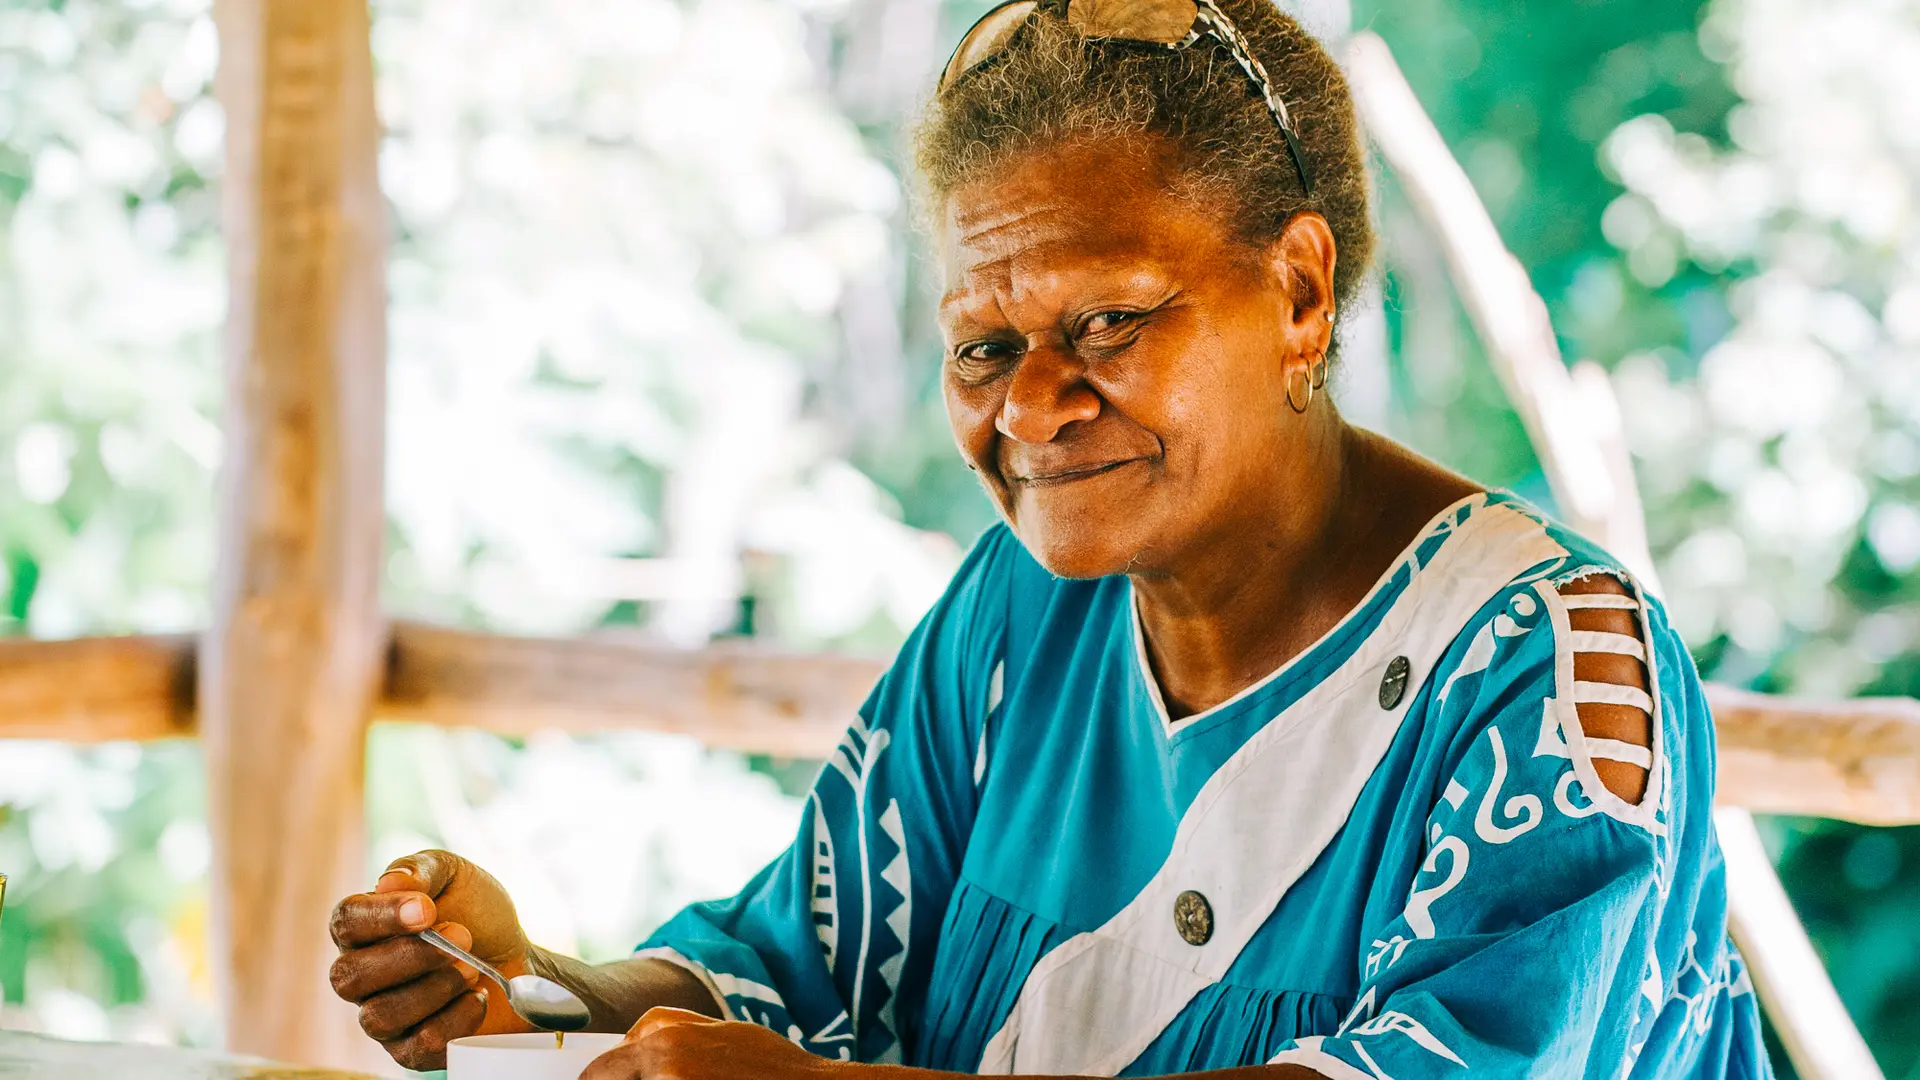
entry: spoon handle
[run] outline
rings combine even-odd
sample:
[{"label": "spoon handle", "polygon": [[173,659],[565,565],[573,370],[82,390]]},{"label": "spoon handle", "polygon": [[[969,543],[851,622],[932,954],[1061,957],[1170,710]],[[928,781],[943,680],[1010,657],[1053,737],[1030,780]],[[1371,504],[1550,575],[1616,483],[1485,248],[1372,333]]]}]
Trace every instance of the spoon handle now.
[{"label": "spoon handle", "polygon": [[417,936],[422,940],[453,957],[467,964],[496,983],[504,994],[511,998],[511,990],[505,977],[493,967],[450,941],[433,929],[419,931]]}]

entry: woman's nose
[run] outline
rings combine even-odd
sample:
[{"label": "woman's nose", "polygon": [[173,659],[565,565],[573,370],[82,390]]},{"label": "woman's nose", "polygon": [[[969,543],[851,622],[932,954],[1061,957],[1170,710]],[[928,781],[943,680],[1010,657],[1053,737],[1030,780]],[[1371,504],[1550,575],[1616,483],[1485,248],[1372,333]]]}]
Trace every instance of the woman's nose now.
[{"label": "woman's nose", "polygon": [[1068,424],[1097,418],[1102,401],[1085,379],[1084,365],[1063,350],[1053,346],[1032,347],[1019,360],[994,425],[1001,435],[1022,443],[1038,444],[1052,441]]}]

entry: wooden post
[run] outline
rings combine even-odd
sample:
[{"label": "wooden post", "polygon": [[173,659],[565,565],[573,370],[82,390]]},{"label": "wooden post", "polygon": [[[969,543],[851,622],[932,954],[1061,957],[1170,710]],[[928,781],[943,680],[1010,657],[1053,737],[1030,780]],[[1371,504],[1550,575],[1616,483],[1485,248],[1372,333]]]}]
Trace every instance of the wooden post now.
[{"label": "wooden post", "polygon": [[1800,1076],[1808,1079],[1882,1080],[1883,1075],[1871,1051],[1833,987],[1823,962],[1806,933],[1777,875],[1750,813],[1734,806],[1715,809],[1716,830],[1725,862],[1730,891],[1729,926],[1741,947],[1753,981],[1773,1015],[1774,1028]]},{"label": "wooden post", "polygon": [[367,9],[362,0],[216,0],[222,62],[217,87],[228,117],[224,212],[230,287],[226,350],[227,386],[219,559],[211,625],[200,653],[199,688],[214,843],[213,939],[230,1049],[318,1065],[355,1060],[350,1010],[329,993],[327,919],[331,903],[361,879],[363,734],[383,673],[385,634],[378,604],[383,512],[386,222],[375,169],[378,143]]}]

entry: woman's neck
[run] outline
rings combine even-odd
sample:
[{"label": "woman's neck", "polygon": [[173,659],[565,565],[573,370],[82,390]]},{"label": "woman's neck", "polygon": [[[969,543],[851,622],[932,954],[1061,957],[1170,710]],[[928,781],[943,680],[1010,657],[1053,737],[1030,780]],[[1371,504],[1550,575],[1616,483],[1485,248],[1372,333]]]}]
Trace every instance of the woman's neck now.
[{"label": "woman's neck", "polygon": [[1201,712],[1233,697],[1310,647],[1357,607],[1419,529],[1444,507],[1476,489],[1474,485],[1380,437],[1348,425],[1331,410],[1309,453],[1290,467],[1313,482],[1287,485],[1284,502],[1258,507],[1243,520],[1228,524],[1170,572],[1132,575],[1148,657],[1170,715],[1176,718]]}]

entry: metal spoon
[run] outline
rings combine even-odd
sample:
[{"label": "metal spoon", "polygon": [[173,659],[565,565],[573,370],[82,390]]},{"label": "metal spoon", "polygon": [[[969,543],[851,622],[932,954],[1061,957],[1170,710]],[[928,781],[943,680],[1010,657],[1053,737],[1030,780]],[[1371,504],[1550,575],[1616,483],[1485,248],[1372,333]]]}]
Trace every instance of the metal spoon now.
[{"label": "metal spoon", "polygon": [[417,936],[431,945],[467,964],[499,985],[507,995],[508,1003],[519,1016],[534,1026],[546,1031],[569,1032],[585,1030],[590,1021],[589,1009],[578,996],[557,982],[532,974],[520,975],[509,980],[494,968],[453,943],[433,929],[419,931]]}]

